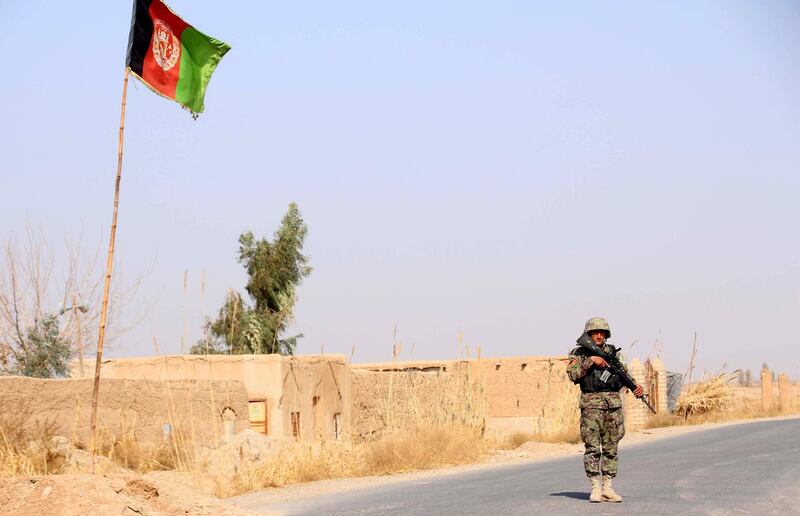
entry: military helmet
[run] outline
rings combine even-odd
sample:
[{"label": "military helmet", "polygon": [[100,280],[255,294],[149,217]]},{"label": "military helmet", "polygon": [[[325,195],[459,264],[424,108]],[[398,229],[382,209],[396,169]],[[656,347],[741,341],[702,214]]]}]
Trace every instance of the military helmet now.
[{"label": "military helmet", "polygon": [[584,330],[585,334],[591,331],[602,330],[606,332],[606,338],[610,338],[611,334],[609,325],[607,321],[603,318],[599,317],[592,317],[586,322]]}]

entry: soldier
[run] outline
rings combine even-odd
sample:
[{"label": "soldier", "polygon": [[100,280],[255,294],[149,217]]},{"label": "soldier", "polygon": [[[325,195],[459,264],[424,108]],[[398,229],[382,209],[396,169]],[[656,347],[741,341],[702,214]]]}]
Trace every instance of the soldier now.
[{"label": "soldier", "polygon": [[[622,502],[622,497],[615,493],[612,487],[612,479],[616,476],[618,467],[617,453],[619,441],[625,433],[621,398],[619,392],[622,386],[619,376],[606,369],[608,365],[604,359],[598,356],[593,356],[587,348],[580,346],[572,350],[567,368],[567,373],[571,381],[580,385],[581,393],[580,401],[581,415],[580,424],[582,440],[585,444],[584,463],[585,471],[591,482],[592,489],[589,501],[595,503],[603,501],[614,502]],[[584,330],[601,350],[613,353],[613,349],[605,342],[611,335],[608,323],[604,318],[594,317],[586,322]],[[644,392],[641,385],[637,385],[633,395],[640,398]]]}]

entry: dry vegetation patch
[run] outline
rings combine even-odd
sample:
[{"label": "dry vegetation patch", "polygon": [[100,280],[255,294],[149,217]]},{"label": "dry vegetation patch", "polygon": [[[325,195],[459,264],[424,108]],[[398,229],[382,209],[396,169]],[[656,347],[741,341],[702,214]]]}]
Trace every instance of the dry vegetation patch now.
[{"label": "dry vegetation patch", "polygon": [[62,451],[68,440],[56,437],[60,429],[53,420],[36,421],[31,424],[32,410],[29,405],[11,407],[8,403],[1,403],[0,408],[0,476],[33,475],[51,474],[60,473],[65,467],[65,457]]},{"label": "dry vegetation patch", "polygon": [[464,464],[477,461],[487,451],[487,443],[476,428],[465,427],[418,427],[413,429],[401,431],[386,435],[379,440],[366,444],[364,448],[362,472],[368,475],[382,475],[448,465]]},{"label": "dry vegetation patch", "polygon": [[723,411],[729,408],[733,398],[730,384],[733,376],[723,373],[702,380],[689,386],[685,392],[677,399],[675,413],[686,418],[692,415],[706,414],[706,413]]}]

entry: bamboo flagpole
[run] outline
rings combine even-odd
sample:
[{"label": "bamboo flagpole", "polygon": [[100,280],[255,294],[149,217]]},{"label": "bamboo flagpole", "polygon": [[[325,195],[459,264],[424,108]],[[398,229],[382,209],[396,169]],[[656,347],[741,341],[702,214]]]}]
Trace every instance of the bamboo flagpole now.
[{"label": "bamboo flagpole", "polygon": [[118,156],[112,221],[102,302],[96,359],[92,400],[91,425],[91,461],[92,475],[95,471],[96,437],[97,410],[102,356],[109,294],[112,271],[118,213],[119,197],[122,169],[125,113],[126,107],[126,95],[130,69],[127,65],[125,69],[121,105],[121,110],[118,145]]}]

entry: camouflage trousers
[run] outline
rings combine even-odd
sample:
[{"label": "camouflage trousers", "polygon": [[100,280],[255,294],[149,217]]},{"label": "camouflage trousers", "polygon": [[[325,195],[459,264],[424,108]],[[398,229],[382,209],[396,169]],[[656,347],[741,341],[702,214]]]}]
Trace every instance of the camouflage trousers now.
[{"label": "camouflage trousers", "polygon": [[614,478],[618,470],[618,444],[625,432],[622,408],[601,409],[597,408],[582,408],[580,421],[581,437],[585,445],[585,451],[583,460],[586,473],[589,478],[600,474]]}]

